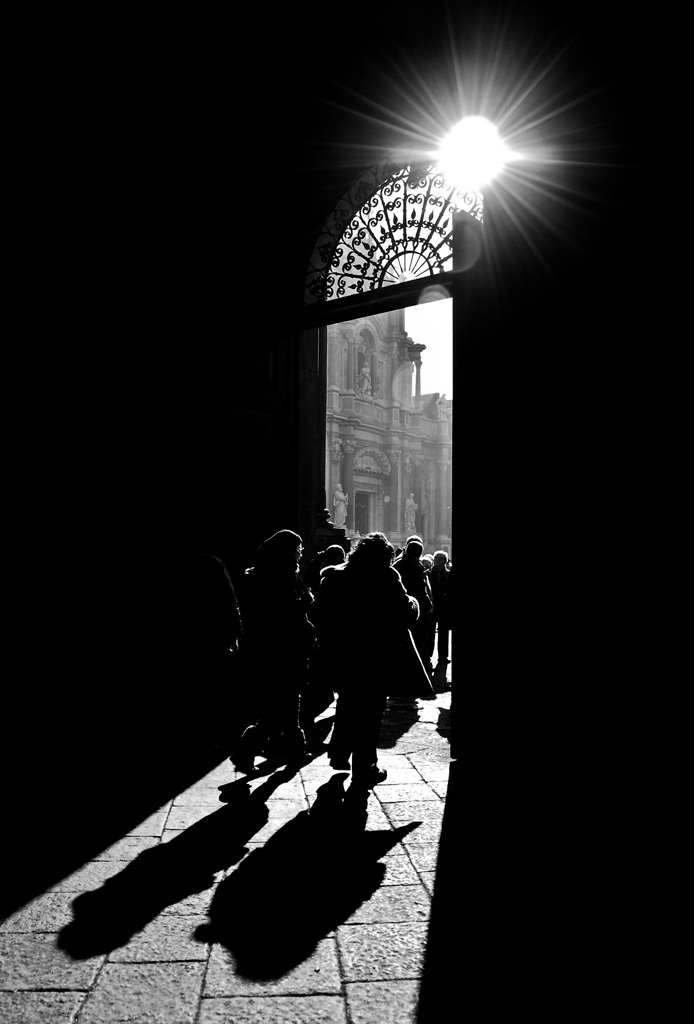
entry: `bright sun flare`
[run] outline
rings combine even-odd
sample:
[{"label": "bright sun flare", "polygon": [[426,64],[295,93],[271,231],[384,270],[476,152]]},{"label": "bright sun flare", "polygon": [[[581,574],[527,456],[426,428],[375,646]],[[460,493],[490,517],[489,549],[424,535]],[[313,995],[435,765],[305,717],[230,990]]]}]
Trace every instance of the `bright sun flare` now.
[{"label": "bright sun flare", "polygon": [[[421,53],[393,37],[388,52],[380,54],[380,73],[365,93],[343,86],[342,102],[326,101],[354,118],[353,139],[358,139],[362,125],[365,143],[340,140],[332,146],[332,159],[352,177],[373,158],[372,166],[379,166],[386,153],[393,163],[419,171],[433,166],[445,172],[451,186],[485,196],[484,218],[491,279],[496,281],[496,253],[514,251],[539,262],[551,278],[555,273],[548,252],[557,239],[569,246],[582,245],[580,226],[589,192],[585,174],[616,166],[600,102],[602,85],[580,63],[580,32],[558,30],[549,34],[522,15],[498,19],[490,15],[472,23],[465,13],[467,5],[451,5],[447,38]],[[599,220],[604,211],[591,207],[591,215]],[[328,81],[340,88],[339,81],[328,76]]]},{"label": "bright sun flare", "polygon": [[503,167],[509,156],[506,146],[500,138],[497,129],[487,118],[480,116],[469,116],[462,119],[452,130],[444,140],[440,149],[436,155],[439,165],[460,188],[476,191],[482,188],[496,177]]}]

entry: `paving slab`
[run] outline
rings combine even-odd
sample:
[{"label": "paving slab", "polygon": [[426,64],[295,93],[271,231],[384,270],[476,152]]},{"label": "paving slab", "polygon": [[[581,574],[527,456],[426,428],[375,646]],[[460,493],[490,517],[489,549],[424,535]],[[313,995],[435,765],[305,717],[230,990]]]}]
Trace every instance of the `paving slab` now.
[{"label": "paving slab", "polygon": [[426,755],[430,760],[440,754],[441,758],[449,756],[449,745],[447,740],[439,734],[434,725],[424,725],[416,723],[400,733],[388,744],[379,739],[378,747],[385,752],[406,755],[408,759],[415,755],[422,756]]},{"label": "paving slab", "polygon": [[446,772],[446,778],[442,779],[432,778],[431,776],[427,779],[427,783],[439,799],[445,801],[448,787],[448,777]]},{"label": "paving slab", "polygon": [[321,940],[312,954],[281,977],[268,979],[254,979],[241,976],[238,972],[232,954],[219,944],[213,944],[204,989],[204,996],[259,996],[332,994],[339,995],[341,991],[341,981],[335,936]]},{"label": "paving slab", "polygon": [[166,806],[161,808],[153,814],[149,816],[133,828],[128,833],[129,836],[153,836],[160,837],[165,827],[166,822],[171,806],[171,801]]},{"label": "paving slab", "polygon": [[169,905],[162,910],[162,914],[185,916],[206,916],[210,904],[213,898],[217,887],[225,875],[225,871],[216,871],[213,876],[213,883],[203,891],[191,894],[177,902]]},{"label": "paving slab", "polygon": [[[402,752],[380,746],[377,752],[379,766],[386,768],[389,772],[392,770],[412,768],[406,755]],[[421,777],[418,777],[417,781],[421,781]]]},{"label": "paving slab", "polygon": [[376,795],[380,803],[410,802],[417,801],[440,801],[438,796],[426,782],[419,782],[407,784],[388,784],[388,779],[387,782],[378,786],[376,791]]},{"label": "paving slab", "polygon": [[95,860],[118,860],[131,861],[139,854],[145,850],[150,849],[157,845],[159,840],[157,836],[126,836],[103,851],[96,856]]},{"label": "paving slab", "polygon": [[414,841],[409,843],[406,848],[407,853],[415,869],[419,872],[436,870],[439,848],[439,843],[426,843]]},{"label": "paving slab", "polygon": [[210,786],[212,787],[227,784],[233,780],[234,776],[234,768],[226,755],[219,761],[221,762],[193,784],[197,786]]},{"label": "paving slab", "polygon": [[186,831],[183,827],[178,829],[165,829],[161,837],[161,842],[165,843],[169,842],[178,837],[183,835]]},{"label": "paving slab", "polygon": [[408,760],[418,771],[425,780],[431,780],[444,781],[448,780],[450,768],[450,754],[447,741],[444,748],[437,752],[432,750],[430,745],[426,745],[422,750],[414,751],[408,755]]},{"label": "paving slab", "polygon": [[25,906],[11,915],[0,924],[0,932],[45,932],[54,933],[59,931],[72,921],[72,904],[75,894],[67,892],[51,892],[38,897],[31,901]]},{"label": "paving slab", "polygon": [[395,923],[376,923],[343,925],[337,929],[337,938],[345,981],[366,981],[404,979],[415,980],[421,977],[428,929],[428,922],[408,922]]},{"label": "paving slab", "polygon": [[386,831],[392,829],[392,824],[386,813],[375,798],[371,797],[367,806],[367,815],[365,827],[366,831],[376,830],[380,831],[382,830]]},{"label": "paving slab", "polygon": [[291,818],[307,809],[309,805],[306,797],[286,797],[282,796],[270,797],[266,802],[270,818],[280,817],[287,818]]},{"label": "paving slab", "polygon": [[385,782],[379,785],[379,791],[383,791],[388,787],[395,785],[404,785],[422,783],[422,777],[418,771],[403,759],[397,762],[393,759],[387,759],[379,754],[379,766],[386,769],[388,773],[388,777]]},{"label": "paving slab", "polygon": [[[401,841],[406,848],[416,844],[427,843],[439,843],[442,829],[442,815],[441,816],[419,821],[416,828],[403,836]],[[394,826],[400,824],[399,822],[394,822]]]},{"label": "paving slab", "polygon": [[395,823],[418,821],[424,821],[432,819],[439,819],[443,816],[444,804],[435,797],[430,800],[406,800],[383,803],[383,811],[390,822]]},{"label": "paving slab", "polygon": [[174,798],[173,803],[174,807],[188,806],[207,807],[211,806],[214,807],[221,806],[219,787],[197,787],[183,791]]},{"label": "paving slab", "polygon": [[0,992],[0,1020],[6,1024],[73,1024],[77,1010],[85,998],[85,994],[80,992],[40,992],[27,991],[23,992]]},{"label": "paving slab", "polygon": [[199,1024],[348,1024],[343,997],[318,995],[306,997],[277,996],[272,998],[258,997],[203,1000]]},{"label": "paving slab", "polygon": [[220,802],[216,801],[212,804],[205,804],[197,803],[178,805],[173,806],[167,820],[166,825],[167,830],[176,829],[184,830],[197,823],[223,806]]},{"label": "paving slab", "polygon": [[381,884],[384,886],[397,885],[411,885],[416,884],[419,880],[419,876],[409,857],[405,854],[399,854],[383,858],[383,862],[385,869],[385,873]]},{"label": "paving slab", "polygon": [[122,1024],[128,1022],[147,1024],[195,1024],[204,977],[204,965],[200,963],[160,963],[130,964],[107,964],[102,972],[94,989],[87,998],[80,1014],[79,1024]]},{"label": "paving slab", "polygon": [[50,892],[71,892],[76,893],[83,892],[98,888],[108,879],[115,876],[126,867],[129,862],[125,860],[121,861],[110,859],[101,861],[92,861],[64,878],[51,887]]},{"label": "paving slab", "polygon": [[[274,795],[286,799],[304,799],[305,793],[304,787],[301,775],[298,774],[289,778],[283,780],[276,789]],[[255,784],[250,790],[257,789],[259,785]]]},{"label": "paving slab", "polygon": [[[386,851],[381,853],[378,860],[387,865],[390,857],[407,857],[407,851],[402,844],[402,837],[397,834],[392,824],[388,830],[391,835],[389,841],[391,837],[396,840]],[[374,838],[378,830],[373,828],[373,834],[363,834],[367,836],[370,835]]]},{"label": "paving slab", "polygon": [[383,922],[420,922],[428,920],[431,902],[430,897],[424,886],[418,880],[415,885],[381,886],[372,896],[358,907],[347,919],[346,924],[355,924]]},{"label": "paving slab", "polygon": [[203,915],[190,915],[160,914],[156,919],[148,924],[131,938],[126,945],[114,950],[110,955],[110,963],[122,962],[206,961],[208,956],[207,944],[196,938],[195,933],[197,927],[207,922],[207,917]]},{"label": "paving slab", "polygon": [[70,990],[89,990],[105,959],[103,955],[76,962],[57,946],[57,935],[44,933],[28,934],[3,933],[0,937],[0,990],[8,991],[33,989]]},{"label": "paving slab", "polygon": [[408,1024],[416,1024],[419,987],[419,981],[400,981],[356,982],[347,984],[345,990],[351,1024]]}]

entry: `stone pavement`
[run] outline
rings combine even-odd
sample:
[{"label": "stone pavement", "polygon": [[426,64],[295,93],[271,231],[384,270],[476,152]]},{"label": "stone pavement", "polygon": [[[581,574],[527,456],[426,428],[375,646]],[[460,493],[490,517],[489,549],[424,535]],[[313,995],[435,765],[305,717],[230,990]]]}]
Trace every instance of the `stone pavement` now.
[{"label": "stone pavement", "polygon": [[334,705],[319,718],[311,762],[298,769],[257,759],[255,777],[237,774],[223,752],[217,766],[83,866],[0,923],[0,1020],[5,1024],[249,1024],[260,1020],[267,1024],[407,1024],[422,1019],[418,1012],[449,769],[450,691],[441,680],[434,700],[390,700],[381,729],[379,764],[388,770],[388,779],[360,801],[349,789],[349,776],[329,768],[325,746],[331,727]]}]

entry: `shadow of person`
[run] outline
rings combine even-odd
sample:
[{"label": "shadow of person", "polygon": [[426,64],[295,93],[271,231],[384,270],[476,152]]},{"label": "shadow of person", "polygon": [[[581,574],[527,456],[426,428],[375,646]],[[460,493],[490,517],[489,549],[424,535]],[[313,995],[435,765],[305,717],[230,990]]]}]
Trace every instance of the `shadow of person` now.
[{"label": "shadow of person", "polygon": [[218,886],[209,908],[209,923],[199,927],[195,934],[200,941],[221,943],[232,955],[237,973],[249,979],[266,980],[279,978],[310,956],[317,944],[372,896],[383,881],[385,867],[378,860],[419,824],[415,822],[391,831],[364,831],[368,791],[344,790],[345,775],[335,775],[319,790],[314,805],[288,822],[258,850],[254,851]]},{"label": "shadow of person", "polygon": [[420,714],[416,697],[389,698],[384,712],[379,733],[378,746],[382,749],[388,749],[394,747],[402,736],[420,720]]},{"label": "shadow of person", "polygon": [[73,901],[73,920],[60,931],[57,945],[75,959],[84,959],[122,947],[164,909],[192,895],[206,891],[214,885],[216,873],[238,862],[247,851],[245,845],[267,822],[269,814],[265,801],[275,789],[293,775],[294,771],[286,770],[274,774],[253,792],[244,778],[224,787],[224,806],[206,816],[169,841],[141,853],[122,871],[105,882],[99,889],[81,894]]},{"label": "shadow of person", "polygon": [[443,707],[440,711],[436,727],[436,731],[442,736],[450,740],[451,732],[451,710]]}]

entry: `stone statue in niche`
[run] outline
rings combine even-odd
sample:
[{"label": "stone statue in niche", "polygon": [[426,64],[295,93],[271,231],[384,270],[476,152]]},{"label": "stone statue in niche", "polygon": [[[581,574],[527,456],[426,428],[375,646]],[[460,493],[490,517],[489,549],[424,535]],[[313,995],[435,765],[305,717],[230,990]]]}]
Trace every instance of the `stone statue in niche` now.
[{"label": "stone statue in niche", "polygon": [[371,400],[372,396],[372,391],[371,376],[367,366],[365,364],[359,372],[356,384],[356,398],[365,399]]},{"label": "stone statue in niche", "polygon": [[334,509],[333,518],[333,523],[336,528],[342,528],[345,526],[348,496],[342,489],[341,485],[339,482],[334,491],[332,504]]},{"label": "stone statue in niche", "polygon": [[411,492],[405,502],[404,511],[405,531],[408,533],[414,533],[416,530],[416,513],[418,506],[414,499],[414,493]]}]

